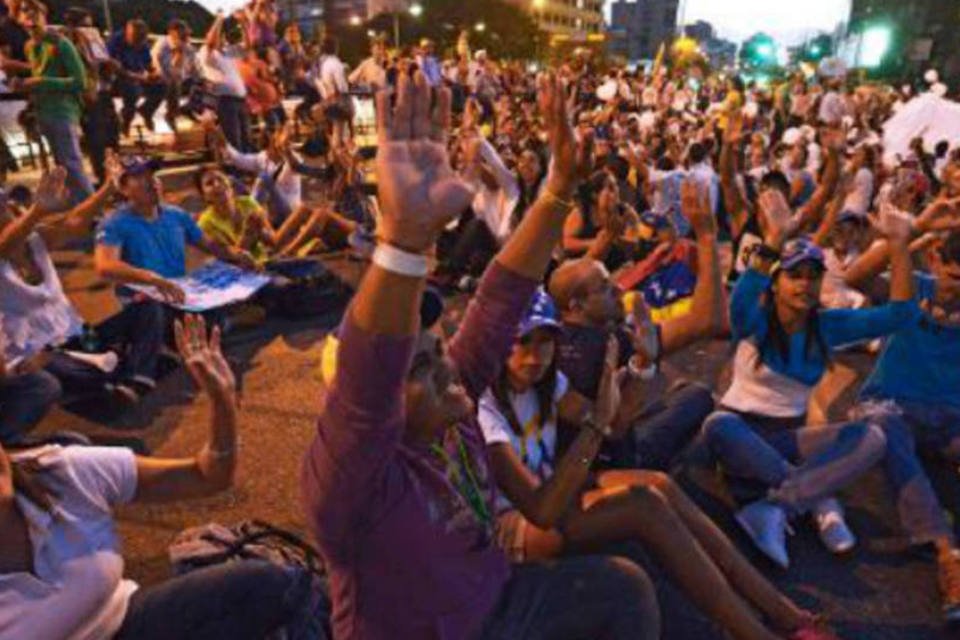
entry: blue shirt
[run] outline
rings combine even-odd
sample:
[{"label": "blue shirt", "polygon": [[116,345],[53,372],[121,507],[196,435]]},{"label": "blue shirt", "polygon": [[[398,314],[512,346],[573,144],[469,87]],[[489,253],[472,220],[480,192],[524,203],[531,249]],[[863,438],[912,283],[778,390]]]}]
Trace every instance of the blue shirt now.
[{"label": "blue shirt", "polygon": [[[819,381],[827,368],[827,362],[817,345],[815,336],[809,336],[806,329],[787,336],[787,358],[777,349],[764,344],[769,331],[768,318],[770,302],[765,299],[772,279],[749,268],[738,280],[731,297],[731,327],[736,348],[733,383],[721,401],[723,405],[739,411],[774,417],[796,417],[804,414],[811,390]],[[916,300],[889,303],[869,309],[820,309],[817,314],[818,330],[824,346],[828,349],[889,335],[916,321],[921,314]]]},{"label": "blue shirt", "polygon": [[[865,384],[861,395],[866,398],[887,399],[922,403],[945,404],[960,408],[960,328],[940,325],[928,314],[922,312],[916,319],[891,336],[872,373]],[[915,279],[918,299],[932,300],[935,293],[935,279],[925,274],[918,274]]]},{"label": "blue shirt", "polygon": [[153,221],[143,217],[125,205],[101,222],[97,230],[96,243],[120,248],[122,260],[130,265],[156,273],[165,278],[178,278],[186,275],[186,244],[196,245],[204,238],[201,229],[187,212],[177,207],[160,204],[157,217]]},{"label": "blue shirt", "polygon": [[124,37],[124,30],[120,30],[111,37],[107,46],[110,56],[119,62],[124,69],[131,72],[139,73],[149,71],[152,65],[150,43],[145,41],[142,45],[136,47],[129,44]]}]

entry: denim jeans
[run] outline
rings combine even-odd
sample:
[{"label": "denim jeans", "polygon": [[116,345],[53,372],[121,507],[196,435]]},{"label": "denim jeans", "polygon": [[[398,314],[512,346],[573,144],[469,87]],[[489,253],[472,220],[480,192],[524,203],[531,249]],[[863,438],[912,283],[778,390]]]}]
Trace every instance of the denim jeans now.
[{"label": "denim jeans", "polygon": [[716,411],[705,421],[702,434],[706,447],[727,475],[760,483],[769,499],[781,505],[794,514],[803,513],[821,500],[834,494],[855,480],[884,457],[886,449],[886,439],[881,429],[873,425],[857,422],[791,429],[771,429],[762,417],[750,416],[729,411]]},{"label": "denim jeans", "polygon": [[38,128],[48,143],[54,156],[56,164],[65,168],[67,172],[67,179],[66,184],[70,194],[70,203],[74,206],[93,194],[93,188],[84,166],[79,141],[79,128],[78,124],[69,120],[49,120],[38,117]]},{"label": "denim jeans", "polygon": [[505,587],[494,610],[488,617],[480,637],[484,640],[503,640],[521,638],[533,640],[570,640],[584,638],[608,640],[639,640],[660,638],[660,614],[655,591],[647,575],[635,564],[622,558],[594,556],[581,556],[514,566],[512,577]]},{"label": "denim jeans", "polygon": [[186,640],[260,640],[292,620],[306,603],[309,592],[309,580],[296,571],[258,560],[246,560],[222,564],[192,572],[135,592],[131,598],[122,626],[115,636],[115,640],[165,640],[175,638]]},{"label": "denim jeans", "polygon": [[715,405],[711,390],[700,383],[686,383],[670,389],[661,401],[654,403],[633,428],[635,450],[633,454],[633,463],[630,467],[668,471],[686,446],[696,437],[704,421],[713,410]]},{"label": "denim jeans", "polygon": [[62,396],[62,386],[55,375],[42,370],[35,373],[11,376],[0,382],[0,443],[7,445],[13,444],[33,428]]},{"label": "denim jeans", "polygon": [[159,353],[168,332],[172,324],[175,313],[172,309],[156,301],[147,300],[126,305],[121,312],[108,319],[97,327],[97,334],[104,345],[117,347],[121,356],[121,364],[118,376],[119,381],[135,381],[151,386],[155,380]]},{"label": "denim jeans", "polygon": [[867,400],[855,409],[861,418],[882,428],[887,440],[887,454],[884,460],[885,471],[895,491],[901,524],[914,544],[921,544],[945,537],[953,537],[952,529],[929,478],[918,457],[918,451],[941,457],[952,462],[960,462],[960,408],[911,402]]},{"label": "denim jeans", "polygon": [[217,103],[217,114],[220,125],[226,139],[237,150],[245,153],[252,151],[251,140],[249,111],[245,99],[231,96],[219,96]]}]

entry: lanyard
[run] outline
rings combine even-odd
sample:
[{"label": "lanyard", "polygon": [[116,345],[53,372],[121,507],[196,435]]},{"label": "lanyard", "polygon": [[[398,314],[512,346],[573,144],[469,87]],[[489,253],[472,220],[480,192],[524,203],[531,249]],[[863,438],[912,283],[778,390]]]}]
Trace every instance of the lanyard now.
[{"label": "lanyard", "polygon": [[435,444],[431,446],[432,451],[444,462],[447,476],[453,483],[458,492],[465,500],[479,521],[487,528],[492,528],[493,519],[477,479],[468,453],[458,430],[454,429],[454,436],[458,447],[459,466],[441,445]]}]

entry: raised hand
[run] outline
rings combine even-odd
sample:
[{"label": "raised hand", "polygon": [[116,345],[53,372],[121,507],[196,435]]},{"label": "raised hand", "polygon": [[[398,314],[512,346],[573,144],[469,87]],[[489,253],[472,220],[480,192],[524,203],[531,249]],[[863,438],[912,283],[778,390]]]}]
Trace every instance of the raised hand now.
[{"label": "raised hand", "polygon": [[123,168],[118,155],[114,149],[107,149],[104,162],[105,182],[110,184],[114,190],[118,190]]},{"label": "raised hand", "polygon": [[906,245],[910,240],[914,226],[914,218],[908,213],[901,210],[888,202],[882,205],[877,215],[868,217],[868,219],[875,230],[891,242]]},{"label": "raised hand", "polygon": [[221,332],[219,327],[214,327],[208,337],[205,319],[201,315],[187,314],[182,321],[177,319],[174,326],[176,345],[187,369],[196,384],[214,399],[233,401],[236,390],[236,378],[221,351]]},{"label": "raised hand", "polygon": [[601,376],[594,412],[594,418],[598,427],[605,429],[611,428],[621,402],[621,384],[623,377],[619,371],[619,344],[615,336],[611,335],[608,339],[605,354],[603,372]]},{"label": "raised hand", "polygon": [[697,237],[716,235],[717,231],[717,224],[710,205],[709,191],[693,179],[686,179],[681,185],[681,210],[683,214],[690,222],[695,232]]},{"label": "raised hand", "polygon": [[376,166],[381,217],[378,235],[385,241],[403,250],[423,253],[432,248],[438,235],[449,221],[464,211],[472,200],[474,192],[451,168],[446,147],[446,136],[449,128],[451,96],[448,89],[437,91],[435,107],[431,108],[431,89],[421,71],[412,78],[402,73],[398,79],[396,107],[391,109],[388,92],[382,91],[377,96],[377,111],[379,142]]},{"label": "raised hand", "polygon": [[58,166],[45,173],[41,177],[34,196],[35,205],[42,213],[53,213],[62,210],[65,206],[67,195],[65,184],[67,174],[65,168]]},{"label": "raised hand", "polygon": [[551,162],[546,186],[554,195],[566,199],[571,198],[578,183],[586,178],[591,167],[592,149],[592,135],[578,141],[571,119],[571,106],[562,81],[552,74],[543,74],[538,79],[538,100],[540,112],[545,124],[551,152]]},{"label": "raised hand", "polygon": [[960,228],[960,197],[949,198],[942,195],[931,203],[916,219],[916,228],[921,232],[954,230]]},{"label": "raised hand", "polygon": [[778,249],[796,232],[797,224],[792,211],[783,193],[776,189],[767,189],[758,198],[758,209],[760,226],[763,232],[764,242],[771,248]]}]

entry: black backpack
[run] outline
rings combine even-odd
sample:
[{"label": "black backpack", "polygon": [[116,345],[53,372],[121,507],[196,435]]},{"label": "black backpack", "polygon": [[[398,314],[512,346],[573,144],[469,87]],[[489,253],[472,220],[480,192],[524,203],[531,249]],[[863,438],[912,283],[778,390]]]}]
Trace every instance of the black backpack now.
[{"label": "black backpack", "polygon": [[181,532],[167,550],[175,572],[178,576],[198,569],[232,561],[256,559],[265,561],[287,568],[292,567],[309,575],[311,582],[310,594],[307,603],[295,620],[282,629],[270,635],[269,640],[330,640],[332,636],[330,625],[331,608],[327,579],[318,552],[296,534],[258,520],[247,520],[230,527],[215,523],[190,528]]}]

